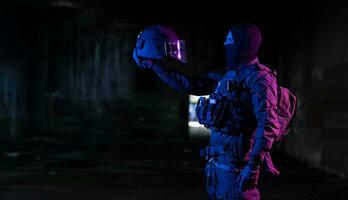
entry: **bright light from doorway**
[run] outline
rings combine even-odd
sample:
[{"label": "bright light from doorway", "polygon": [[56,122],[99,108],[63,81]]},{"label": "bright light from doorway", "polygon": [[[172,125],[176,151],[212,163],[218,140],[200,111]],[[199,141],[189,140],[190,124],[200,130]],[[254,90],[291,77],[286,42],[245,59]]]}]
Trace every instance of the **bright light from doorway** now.
[{"label": "bright light from doorway", "polygon": [[[188,120],[189,118],[188,124],[190,137],[195,137],[206,136],[210,135],[210,131],[201,124],[199,124],[195,111],[195,110],[198,100],[201,96],[197,96],[191,95],[189,97],[189,115]],[[203,96],[207,98],[209,96]]]}]

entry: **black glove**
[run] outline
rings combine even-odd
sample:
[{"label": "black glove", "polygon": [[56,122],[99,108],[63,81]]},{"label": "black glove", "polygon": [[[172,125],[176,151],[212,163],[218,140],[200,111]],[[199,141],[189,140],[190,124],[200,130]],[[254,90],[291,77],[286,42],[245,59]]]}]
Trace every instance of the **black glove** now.
[{"label": "black glove", "polygon": [[254,172],[255,174],[257,170],[262,162],[264,158],[263,143],[263,139],[257,139],[253,147],[248,164],[242,169],[237,179],[237,182],[239,186],[239,190],[242,191],[245,187],[246,184],[250,179]]},{"label": "black glove", "polygon": [[133,52],[133,58],[137,65],[138,66],[142,69],[146,69],[147,70],[152,69],[152,68],[154,65],[156,61],[152,59],[143,58],[138,56],[136,52],[136,49],[134,49]]},{"label": "black glove", "polygon": [[250,179],[251,177],[255,172],[252,166],[248,165],[246,165],[240,172],[240,173],[236,181],[237,181],[238,185],[239,191],[243,191],[246,185]]}]

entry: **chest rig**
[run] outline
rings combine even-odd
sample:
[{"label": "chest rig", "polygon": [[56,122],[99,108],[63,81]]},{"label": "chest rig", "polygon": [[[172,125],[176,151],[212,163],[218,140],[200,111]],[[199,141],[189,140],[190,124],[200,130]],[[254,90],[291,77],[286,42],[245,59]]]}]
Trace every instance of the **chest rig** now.
[{"label": "chest rig", "polygon": [[228,134],[251,133],[256,127],[256,119],[252,109],[250,89],[246,86],[245,81],[246,76],[240,73],[240,69],[227,71],[224,77],[218,84],[213,94],[210,94],[208,98],[202,97],[199,98],[196,108],[196,112],[199,123],[210,129]]}]

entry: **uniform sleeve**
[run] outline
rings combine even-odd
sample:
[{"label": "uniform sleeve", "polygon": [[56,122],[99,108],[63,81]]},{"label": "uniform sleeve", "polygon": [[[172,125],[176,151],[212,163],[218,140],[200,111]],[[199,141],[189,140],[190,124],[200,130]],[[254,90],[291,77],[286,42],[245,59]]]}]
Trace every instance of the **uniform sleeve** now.
[{"label": "uniform sleeve", "polygon": [[207,76],[199,77],[193,77],[185,75],[173,69],[168,68],[157,65],[156,64],[153,68],[154,71],[164,82],[178,91],[184,93],[196,95],[207,95],[213,92],[218,82],[213,76],[212,74],[208,74]]},{"label": "uniform sleeve", "polygon": [[[255,133],[255,148],[257,143],[260,149],[269,150],[272,146],[274,139],[278,132],[278,125],[276,112],[277,106],[277,83],[275,75],[268,73],[267,74],[259,75],[253,83],[251,87],[251,93],[253,110],[256,117],[257,123],[257,127]],[[255,155],[258,151],[257,149],[253,149]]]}]

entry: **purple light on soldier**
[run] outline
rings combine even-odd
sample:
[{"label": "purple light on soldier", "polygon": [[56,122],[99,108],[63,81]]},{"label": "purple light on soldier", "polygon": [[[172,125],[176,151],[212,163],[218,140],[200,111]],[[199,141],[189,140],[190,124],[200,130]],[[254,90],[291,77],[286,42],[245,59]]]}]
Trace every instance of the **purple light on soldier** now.
[{"label": "purple light on soldier", "polygon": [[180,47],[180,43],[178,40],[177,44],[178,58],[181,59],[181,54]]}]

